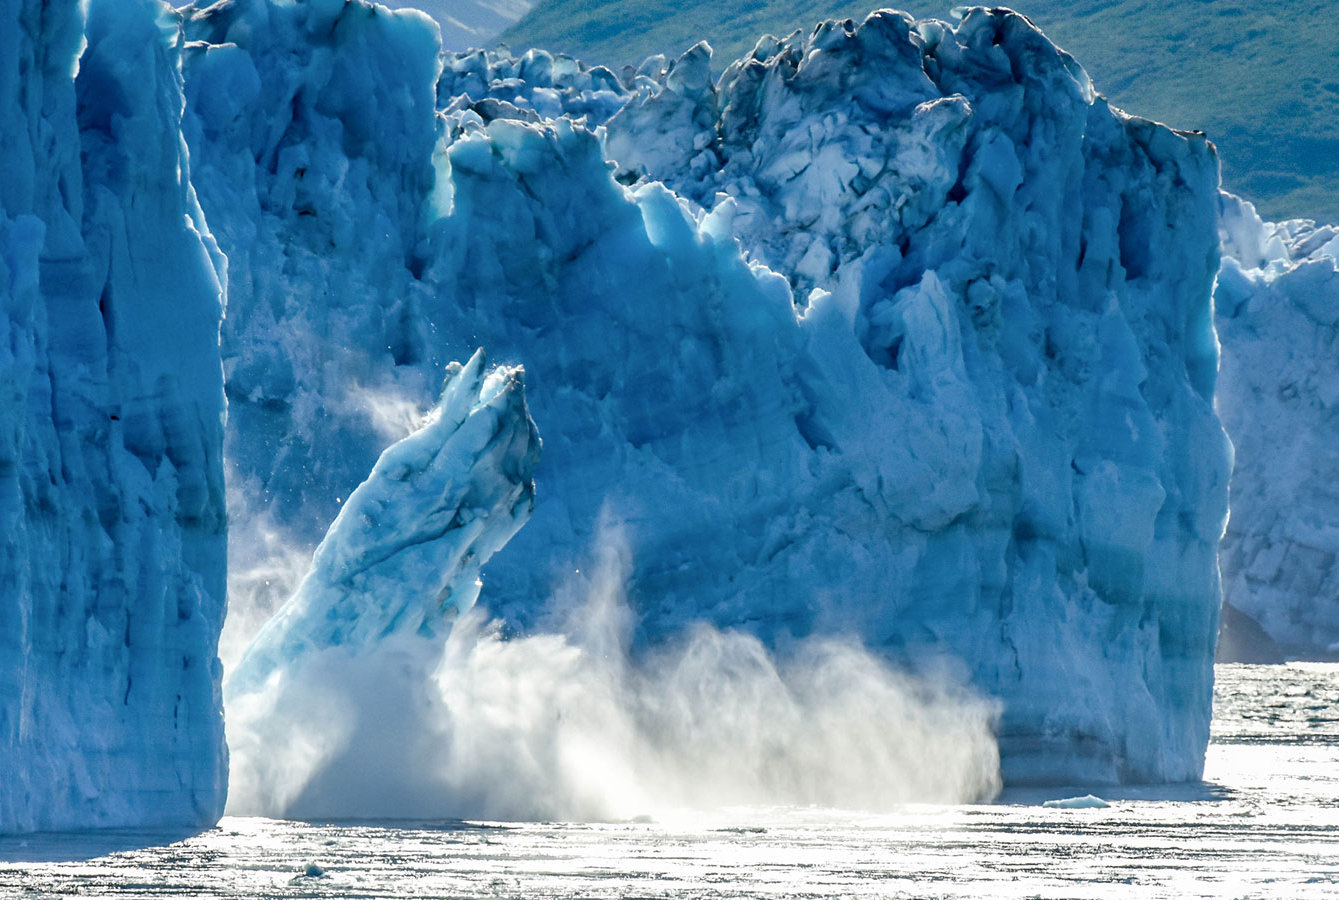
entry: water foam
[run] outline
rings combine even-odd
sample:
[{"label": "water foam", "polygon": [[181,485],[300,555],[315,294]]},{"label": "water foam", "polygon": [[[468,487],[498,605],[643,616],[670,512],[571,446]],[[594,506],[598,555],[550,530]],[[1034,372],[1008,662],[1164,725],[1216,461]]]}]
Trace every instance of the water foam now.
[{"label": "water foam", "polygon": [[851,641],[828,637],[803,639],[784,652],[772,651],[751,635],[698,625],[671,645],[637,653],[628,645],[634,619],[623,591],[629,556],[617,540],[609,540],[591,575],[576,575],[555,600],[573,611],[549,633],[510,638],[478,608],[461,617],[443,645],[410,636],[387,639],[370,652],[331,647],[273,678],[262,692],[237,699],[227,710],[232,772],[229,812],[300,818],[464,818],[502,820],[605,820],[743,805],[806,805],[883,811],[910,802],[965,802],[991,798],[999,789],[999,756],[992,732],[997,706],[947,678],[922,678],[900,672]]}]

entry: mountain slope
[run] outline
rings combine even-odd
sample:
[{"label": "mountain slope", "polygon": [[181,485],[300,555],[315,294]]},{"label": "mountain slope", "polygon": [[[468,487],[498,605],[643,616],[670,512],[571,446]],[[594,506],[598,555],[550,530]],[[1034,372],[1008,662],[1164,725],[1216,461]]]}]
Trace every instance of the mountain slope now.
[{"label": "mountain slope", "polygon": [[533,0],[379,0],[382,4],[394,9],[412,7],[425,11],[437,21],[441,29],[444,48],[448,50],[460,50],[486,43],[522,17],[533,4]]},{"label": "mountain slope", "polygon": [[[1256,202],[1267,219],[1303,216],[1339,222],[1339,43],[1331,6],[1323,0],[1273,0],[1259,4],[1225,0],[1016,0],[1012,3],[1083,63],[1100,91],[1129,111],[1185,129],[1203,129],[1219,145],[1226,187]],[[516,52],[535,46],[569,53],[589,62],[619,65],[636,62],[653,53],[677,54],[704,37],[715,47],[715,70],[750,50],[759,34],[782,34],[829,17],[863,18],[873,4],[836,0],[803,3],[796,0],[637,0],[543,0],[501,37]],[[949,17],[949,4],[913,0],[900,5],[917,16]]]}]

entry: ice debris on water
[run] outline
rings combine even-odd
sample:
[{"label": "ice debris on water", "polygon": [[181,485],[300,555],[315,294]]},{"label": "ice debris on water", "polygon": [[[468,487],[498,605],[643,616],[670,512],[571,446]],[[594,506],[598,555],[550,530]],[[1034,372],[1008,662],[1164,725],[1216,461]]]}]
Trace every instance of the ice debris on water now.
[{"label": "ice debris on water", "polygon": [[1060,799],[1047,800],[1042,804],[1044,808],[1067,809],[1102,809],[1109,808],[1112,804],[1092,794],[1082,796]]}]

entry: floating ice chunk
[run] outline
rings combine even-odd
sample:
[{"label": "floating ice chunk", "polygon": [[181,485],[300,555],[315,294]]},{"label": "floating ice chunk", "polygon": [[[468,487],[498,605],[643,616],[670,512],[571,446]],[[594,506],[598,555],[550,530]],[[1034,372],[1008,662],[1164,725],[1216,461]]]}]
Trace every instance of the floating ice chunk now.
[{"label": "floating ice chunk", "polygon": [[1067,809],[1103,809],[1111,807],[1110,803],[1094,795],[1088,795],[1061,799],[1047,800],[1042,804],[1044,808]]}]

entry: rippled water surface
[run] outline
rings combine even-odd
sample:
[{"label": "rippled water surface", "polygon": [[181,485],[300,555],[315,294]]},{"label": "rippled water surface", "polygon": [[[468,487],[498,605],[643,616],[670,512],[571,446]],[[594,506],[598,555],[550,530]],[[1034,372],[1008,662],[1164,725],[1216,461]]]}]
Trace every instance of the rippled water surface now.
[{"label": "rippled water surface", "polygon": [[1101,791],[1109,808],[1055,809],[1040,804],[1069,795],[1066,791],[1011,792],[993,806],[913,807],[888,816],[805,809],[753,809],[610,824],[423,822],[314,824],[230,817],[213,830],[171,843],[174,835],[130,832],[95,836],[47,835],[0,839],[0,896],[266,897],[785,898],[834,897],[1339,897],[1339,664],[1295,664],[1284,667],[1219,666],[1215,722],[1204,785]]}]

